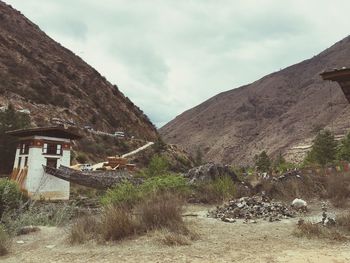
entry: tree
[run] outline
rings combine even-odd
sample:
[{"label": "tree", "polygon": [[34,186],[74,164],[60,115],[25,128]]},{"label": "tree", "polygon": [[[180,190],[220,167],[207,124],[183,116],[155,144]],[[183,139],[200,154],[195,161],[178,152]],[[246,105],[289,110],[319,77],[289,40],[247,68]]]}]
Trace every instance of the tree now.
[{"label": "tree", "polygon": [[307,155],[304,161],[306,163],[316,163],[322,165],[320,166],[325,166],[326,164],[331,163],[336,159],[337,147],[337,143],[334,138],[334,135],[328,130],[321,130],[317,135],[313,142],[313,144],[311,150]]},{"label": "tree", "polygon": [[337,156],[336,156],[338,160],[350,161],[350,131],[345,138],[341,140],[341,141],[337,150]]},{"label": "tree", "polygon": [[0,112],[0,173],[4,173],[7,174],[11,172],[13,165],[17,143],[16,138],[6,134],[7,131],[19,129],[26,128],[30,126],[30,119],[29,115],[22,113],[16,112],[12,105],[9,105],[8,109],[3,112]]},{"label": "tree", "polygon": [[262,172],[268,172],[270,170],[271,162],[270,158],[269,157],[266,152],[265,150],[258,155],[256,155],[254,159],[255,159],[255,165],[257,169],[257,171]]}]

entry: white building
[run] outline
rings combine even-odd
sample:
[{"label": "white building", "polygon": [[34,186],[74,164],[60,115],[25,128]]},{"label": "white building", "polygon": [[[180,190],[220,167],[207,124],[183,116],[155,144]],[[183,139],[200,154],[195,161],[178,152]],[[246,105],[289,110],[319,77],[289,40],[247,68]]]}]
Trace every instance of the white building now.
[{"label": "white building", "polygon": [[71,148],[71,140],[76,139],[81,139],[80,135],[62,127],[47,127],[43,128],[37,128],[11,131],[7,133],[20,139],[16,152],[13,172],[10,179],[16,180],[19,184],[22,191],[27,193],[29,197],[33,199],[56,200],[68,200],[70,192],[70,183],[66,181],[45,173],[43,169],[43,165],[57,168],[61,165],[70,166]]}]

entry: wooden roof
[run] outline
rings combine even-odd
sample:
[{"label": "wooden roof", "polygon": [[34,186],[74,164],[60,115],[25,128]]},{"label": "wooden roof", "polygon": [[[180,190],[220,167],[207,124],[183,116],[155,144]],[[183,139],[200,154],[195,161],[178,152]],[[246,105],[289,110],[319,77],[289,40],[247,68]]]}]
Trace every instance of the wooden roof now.
[{"label": "wooden roof", "polygon": [[336,81],[341,87],[344,94],[348,101],[349,103],[350,101],[350,68],[345,68],[345,67],[341,69],[335,69],[331,71],[324,72],[320,74],[323,79],[325,80]]},{"label": "wooden roof", "polygon": [[74,131],[71,129],[66,129],[63,127],[59,127],[53,126],[55,127],[42,127],[25,129],[21,129],[7,132],[7,134],[17,137],[39,136],[53,137],[58,138],[63,138],[75,140],[76,139],[80,139],[83,137],[78,132]]}]

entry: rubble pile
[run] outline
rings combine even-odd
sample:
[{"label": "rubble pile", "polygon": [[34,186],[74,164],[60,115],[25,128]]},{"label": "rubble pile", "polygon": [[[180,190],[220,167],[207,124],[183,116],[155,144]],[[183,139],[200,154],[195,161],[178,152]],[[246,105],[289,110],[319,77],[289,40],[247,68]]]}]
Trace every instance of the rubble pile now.
[{"label": "rubble pile", "polygon": [[251,222],[256,222],[255,219],[262,219],[267,220],[271,222],[280,220],[286,218],[295,217],[295,212],[287,207],[287,206],[279,202],[274,202],[270,201],[267,197],[263,196],[254,196],[252,197],[242,197],[242,198],[229,201],[228,203],[221,207],[217,207],[217,209],[213,211],[209,212],[209,216],[214,218],[218,218],[226,222],[235,222],[235,218],[236,219],[254,220]]}]

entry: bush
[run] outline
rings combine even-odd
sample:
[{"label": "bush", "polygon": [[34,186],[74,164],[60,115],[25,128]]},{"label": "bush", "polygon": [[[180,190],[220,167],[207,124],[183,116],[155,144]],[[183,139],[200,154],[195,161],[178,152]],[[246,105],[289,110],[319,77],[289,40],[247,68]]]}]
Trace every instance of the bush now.
[{"label": "bush", "polygon": [[140,190],[142,194],[143,195],[147,195],[151,193],[162,192],[169,192],[176,193],[182,195],[187,195],[185,194],[189,192],[189,186],[187,180],[183,177],[179,175],[174,174],[170,174],[170,175],[159,176],[153,177],[146,179],[144,183],[140,186]]},{"label": "bush", "polygon": [[134,204],[140,200],[141,196],[140,190],[135,186],[129,182],[127,181],[125,182],[107,190],[100,200],[101,204],[106,205],[118,205],[122,204],[129,207],[133,206]]},{"label": "bush", "polygon": [[147,177],[159,176],[164,175],[168,173],[169,165],[167,159],[159,155],[155,155],[151,160],[147,168],[143,170],[144,175]]},{"label": "bush", "polygon": [[107,190],[100,200],[101,204],[106,205],[122,205],[127,207],[131,207],[142,200],[146,198],[150,195],[155,193],[166,192],[170,192],[185,196],[189,191],[189,187],[187,183],[186,179],[181,176],[175,175],[169,175],[165,176],[161,176],[153,177],[146,179],[142,185],[136,186],[127,181],[112,188]]},{"label": "bush", "polygon": [[19,208],[22,202],[23,198],[23,196],[16,182],[8,180],[9,179],[0,179],[0,219],[1,219],[4,213],[7,212],[14,210]]},{"label": "bush", "polygon": [[101,232],[104,240],[109,241],[117,241],[129,236],[136,234],[140,229],[139,224],[133,216],[129,209],[127,209],[121,206],[109,206],[105,208],[102,214],[101,225]]},{"label": "bush", "polygon": [[184,225],[182,218],[182,211],[183,203],[181,199],[175,195],[167,193],[163,193],[159,195],[155,194],[148,199],[138,205],[137,210],[140,217],[140,221],[144,229],[150,230],[151,229],[168,228],[172,230],[177,230],[181,229]]},{"label": "bush", "polygon": [[235,195],[236,193],[236,188],[235,184],[230,177],[226,176],[224,177],[218,178],[212,181],[208,182],[203,182],[199,184],[194,186],[194,194],[197,201],[205,203],[218,203],[236,196]]},{"label": "bush", "polygon": [[6,255],[8,252],[10,245],[11,241],[9,236],[5,230],[5,229],[1,224],[0,226],[0,256]]},{"label": "bush", "polygon": [[72,244],[79,244],[84,243],[87,241],[94,239],[99,232],[99,228],[100,224],[94,216],[90,215],[87,215],[80,218],[79,218],[71,225],[69,233],[69,242]]}]

